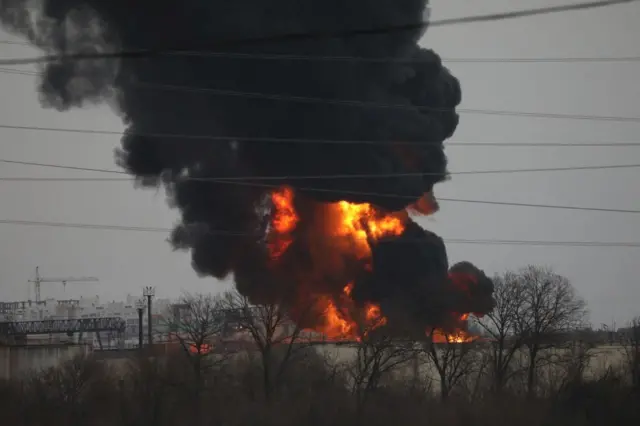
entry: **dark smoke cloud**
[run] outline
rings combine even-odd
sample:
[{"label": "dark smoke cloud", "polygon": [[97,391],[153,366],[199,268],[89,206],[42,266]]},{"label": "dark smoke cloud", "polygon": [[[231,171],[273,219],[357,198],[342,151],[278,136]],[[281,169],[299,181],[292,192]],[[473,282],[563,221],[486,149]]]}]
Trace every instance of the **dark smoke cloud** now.
[{"label": "dark smoke cloud", "polygon": [[451,267],[449,273],[449,279],[457,291],[458,299],[455,303],[456,308],[462,307],[461,312],[473,313],[479,316],[489,312],[494,308],[495,302],[492,296],[493,290],[493,282],[484,272],[469,262],[465,261],[456,264]]},{"label": "dark smoke cloud", "polygon": [[[439,323],[448,311],[469,303],[456,299],[454,287],[446,277],[448,262],[441,239],[411,223],[402,238],[378,244],[374,249],[375,273],[361,278],[351,259],[341,260],[340,278],[318,268],[318,258],[301,239],[291,251],[289,265],[296,264],[295,272],[288,275],[268,270],[264,240],[246,236],[215,235],[206,230],[222,230],[249,235],[265,230],[268,186],[179,180],[180,176],[203,177],[273,176],[415,173],[411,176],[389,178],[297,180],[293,178],[268,183],[324,190],[299,190],[301,215],[310,224],[317,202],[338,201],[369,202],[389,211],[404,209],[412,199],[358,193],[399,194],[417,199],[447,177],[443,141],[453,134],[459,120],[455,108],[461,100],[460,86],[433,51],[417,46],[421,30],[379,35],[255,44],[226,50],[239,53],[417,58],[420,62],[349,62],[242,59],[208,55],[162,55],[133,59],[64,60],[46,65],[40,89],[43,104],[63,111],[99,101],[111,104],[127,126],[116,161],[145,186],[167,185],[170,204],[180,210],[183,218],[171,237],[176,248],[191,250],[194,269],[200,274],[223,278],[232,272],[240,290],[255,300],[267,300],[275,294],[294,294],[304,275],[313,275],[318,286],[329,286],[355,274],[360,295],[389,305],[389,312],[400,306],[422,322]],[[197,48],[220,39],[258,37],[289,33],[339,31],[414,24],[423,20],[426,0],[383,1],[379,0],[208,0],[40,0],[0,0],[0,15],[5,28],[20,33],[51,54],[171,47]],[[405,105],[403,109],[365,107],[255,99],[206,93],[207,89],[361,101]],[[294,143],[260,143],[241,140],[245,137],[391,141],[374,145]],[[163,137],[158,134],[230,136],[228,140],[198,140]],[[419,144],[401,145],[393,141],[411,141]],[[313,232],[303,226],[301,232]]]}]

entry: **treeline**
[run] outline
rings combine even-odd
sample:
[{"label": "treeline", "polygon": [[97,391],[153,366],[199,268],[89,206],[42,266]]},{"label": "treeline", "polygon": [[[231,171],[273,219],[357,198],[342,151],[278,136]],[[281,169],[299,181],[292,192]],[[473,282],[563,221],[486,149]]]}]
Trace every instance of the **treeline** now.
[{"label": "treeline", "polygon": [[[252,306],[239,293],[228,293],[220,297],[201,295],[184,296],[181,311],[175,311],[168,321],[179,339],[174,352],[160,356],[142,352],[120,362],[102,362],[94,356],[76,358],[55,368],[0,385],[0,404],[3,425],[28,426],[94,426],[255,425],[419,425],[566,425],[637,424],[640,419],[640,324],[633,322],[626,337],[619,344],[620,362],[598,366],[593,362],[599,351],[594,342],[566,337],[585,323],[585,306],[567,279],[542,268],[530,267],[496,277],[496,310],[476,323],[491,337],[466,343],[434,342],[429,335],[421,342],[400,341],[373,331],[354,346],[319,346],[305,339],[301,330],[291,325],[277,305]],[[246,348],[213,343],[225,325],[218,312],[231,309],[237,312],[237,328],[248,336]]]}]

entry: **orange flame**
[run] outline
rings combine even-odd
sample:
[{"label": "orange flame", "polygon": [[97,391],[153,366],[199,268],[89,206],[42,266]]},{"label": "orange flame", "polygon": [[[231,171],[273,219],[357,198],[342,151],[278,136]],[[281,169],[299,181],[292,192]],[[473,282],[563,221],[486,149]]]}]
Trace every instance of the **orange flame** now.
[{"label": "orange flame", "polygon": [[406,213],[384,214],[379,213],[371,204],[366,203],[358,204],[341,201],[339,202],[330,204],[330,211],[339,217],[338,227],[334,231],[334,235],[340,237],[350,237],[355,240],[356,248],[356,254],[358,258],[368,260],[371,255],[371,248],[369,244],[369,240],[375,241],[387,236],[400,236],[404,230],[404,224],[407,216]]},{"label": "orange flame", "polygon": [[447,334],[438,330],[436,330],[431,336],[433,343],[454,343],[458,344],[465,343],[469,343],[475,340],[474,336],[469,336],[466,332],[462,331],[450,334]]},{"label": "orange flame", "polygon": [[353,288],[353,283],[350,283],[344,287],[343,292],[339,297],[335,299],[327,295],[319,296],[316,301],[316,308],[323,313],[323,324],[313,331],[319,332],[324,336],[332,340],[360,340],[361,336],[365,335],[372,330],[382,326],[386,324],[387,320],[382,314],[380,307],[376,304],[370,303],[365,304],[364,309],[357,309],[353,301],[350,296]]},{"label": "orange flame", "polygon": [[[450,333],[446,333],[442,330],[438,329],[433,330],[431,334],[431,339],[433,343],[468,343],[472,342],[476,340],[476,336],[472,336],[465,330],[461,328],[457,328],[454,332]],[[459,323],[464,323],[468,320],[469,314],[463,314],[458,319]]]},{"label": "orange flame", "polygon": [[293,205],[294,194],[292,189],[288,187],[284,187],[274,191],[271,195],[271,197],[274,208],[271,224],[275,233],[276,237],[269,245],[272,259],[277,259],[284,253],[292,242],[291,232],[294,230],[299,220]]},{"label": "orange flame", "polygon": [[[381,212],[369,203],[352,203],[345,201],[327,204],[327,213],[332,219],[330,233],[335,237],[350,241],[350,249],[356,257],[365,263],[365,267],[371,268],[371,243],[390,236],[400,236],[404,231],[408,215],[407,211],[388,213]],[[358,308],[351,297],[354,283],[346,283],[340,295],[322,294],[314,296],[315,311],[322,313],[322,324],[312,331],[319,332],[331,340],[358,340],[372,330],[387,324],[387,318],[383,315],[379,304],[367,303]],[[300,221],[294,206],[294,191],[287,186],[271,192],[273,208],[269,246],[272,261],[277,261],[286,251],[293,241],[292,233]],[[425,196],[412,208],[425,212],[433,205],[429,196]],[[441,334],[445,338],[452,337]]]},{"label": "orange flame", "polygon": [[188,345],[188,349],[190,353],[201,355],[205,355],[212,351],[212,346],[209,344],[204,343],[200,345],[197,345],[194,343]]}]

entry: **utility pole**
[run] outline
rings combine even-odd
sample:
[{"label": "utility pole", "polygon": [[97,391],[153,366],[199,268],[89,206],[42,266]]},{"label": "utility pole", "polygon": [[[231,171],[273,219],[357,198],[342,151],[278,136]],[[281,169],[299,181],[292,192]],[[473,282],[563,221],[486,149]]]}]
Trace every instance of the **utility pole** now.
[{"label": "utility pole", "polygon": [[153,343],[152,330],[152,299],[155,294],[155,288],[151,286],[146,286],[143,290],[143,296],[147,298],[148,318],[148,346],[151,347]]},{"label": "utility pole", "polygon": [[142,350],[144,337],[143,336],[143,317],[145,305],[145,303],[144,299],[138,299],[135,304],[138,314],[139,323],[138,327],[139,341],[139,349]]},{"label": "utility pole", "polygon": [[98,282],[100,279],[93,277],[77,277],[55,278],[44,278],[40,276],[39,271],[39,267],[35,267],[35,276],[34,280],[29,280],[30,283],[34,283],[35,291],[35,299],[36,303],[41,302],[41,283],[62,283],[66,290],[66,284],[70,282]]}]

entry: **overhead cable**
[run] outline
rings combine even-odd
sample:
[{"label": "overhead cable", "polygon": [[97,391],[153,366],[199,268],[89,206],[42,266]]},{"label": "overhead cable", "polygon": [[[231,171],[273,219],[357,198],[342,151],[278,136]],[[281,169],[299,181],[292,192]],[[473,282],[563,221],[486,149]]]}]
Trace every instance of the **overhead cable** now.
[{"label": "overhead cable", "polygon": [[[174,139],[199,141],[221,141],[225,142],[234,141],[263,143],[310,144],[381,145],[425,145],[430,141],[372,140],[346,140],[324,139],[294,138],[263,137],[230,135],[226,136],[146,132],[87,129],[31,126],[0,124],[0,129],[34,131],[87,134],[112,136],[121,136],[125,133],[134,136],[141,136],[152,139]],[[467,147],[480,146],[503,147],[635,147],[640,146],[640,142],[621,142],[617,141],[607,142],[517,142],[513,143],[505,142],[476,142],[446,141],[443,146],[463,146]]]},{"label": "overhead cable", "polygon": [[[365,179],[404,177],[456,175],[501,174],[569,171],[590,170],[617,169],[640,168],[640,164],[620,164],[616,165],[605,165],[575,166],[548,168],[508,169],[465,171],[456,171],[444,173],[432,172],[394,173],[360,174],[337,174],[270,176],[244,176],[194,177],[186,176],[178,178],[180,180],[217,181],[266,181],[303,180]],[[0,163],[32,166],[94,172],[117,174],[128,174],[127,172],[120,170],[61,165],[56,164],[4,159],[0,159]]]},{"label": "overhead cable", "polygon": [[[500,21],[527,17],[598,8],[634,3],[639,0],[598,0],[574,4],[521,10],[506,12],[452,18],[394,26],[390,26],[378,28],[306,33],[291,33],[249,38],[220,40],[207,45],[205,49],[195,49],[199,51],[209,51],[230,46],[238,46],[268,43],[295,41],[324,38],[342,38],[366,35],[375,35],[420,29],[426,26],[433,27],[439,27],[463,24]],[[74,60],[112,58],[138,58],[161,55],[180,54],[194,49],[177,48],[152,48],[117,51],[113,52],[83,53],[60,55],[50,55],[32,58],[17,58],[0,60],[0,65],[12,65],[51,62],[56,62],[62,60]]]},{"label": "overhead cable", "polygon": [[[479,204],[541,208],[621,213],[640,213],[640,210],[573,206],[494,201],[447,198],[438,197],[439,201]],[[312,187],[305,187],[295,186],[298,190],[310,192],[337,193],[344,194],[373,196],[397,199],[405,199],[409,201],[415,201],[416,197],[411,195],[404,195],[400,194],[356,191],[338,191],[333,189]],[[206,178],[186,177],[182,180],[192,180],[247,186],[270,188],[279,188],[280,185],[257,182],[258,178],[246,176],[242,179],[220,178]],[[89,168],[12,160],[0,159],[0,163],[57,168],[94,172],[118,174],[127,174],[123,171],[97,168]],[[52,181],[85,181],[89,182],[110,181],[133,181],[134,178],[46,178],[21,177],[0,178],[0,182],[5,181],[29,181],[33,182]]]},{"label": "overhead cable", "polygon": [[[351,56],[305,55],[250,53],[222,52],[195,52],[181,52],[180,56],[198,56],[217,57],[244,60],[290,61],[313,62],[343,62],[354,63],[358,62],[379,64],[392,63],[415,64],[424,63],[425,59],[400,57],[373,57]],[[442,61],[448,63],[575,63],[609,63],[640,62],[640,56],[632,55],[628,56],[593,56],[589,57],[583,56],[531,57],[441,57]],[[40,72],[7,68],[1,68],[0,72],[31,75],[40,75]],[[0,40],[0,44],[17,44],[30,45],[30,43],[22,42],[4,41]]]},{"label": "overhead cable", "polygon": [[454,111],[458,113],[485,115],[510,116],[555,119],[623,122],[629,122],[640,123],[640,117],[628,116],[609,116],[578,114],[531,112],[523,111],[464,108],[447,108],[408,104],[397,104],[355,100],[323,98],[254,92],[247,92],[231,90],[173,85],[137,82],[135,87],[185,92],[204,93],[212,95],[287,102],[308,103],[334,105],[349,107],[392,109],[412,111],[447,112]]},{"label": "overhead cable", "polygon": [[[447,108],[408,104],[392,104],[368,101],[309,97],[278,94],[271,94],[259,92],[245,92],[233,90],[160,84],[137,82],[135,86],[143,88],[153,88],[164,90],[199,93],[205,93],[218,96],[240,97],[275,101],[324,104],[354,107],[375,108],[440,112],[454,111],[460,113],[482,115],[491,115],[525,117],[552,119],[584,120],[593,121],[634,122],[640,122],[640,117],[624,116],[610,116],[575,114],[534,112],[506,110],[498,110],[471,108]],[[0,72],[24,75],[38,75],[35,72],[18,70],[14,71],[0,68]]]},{"label": "overhead cable", "polygon": [[[491,239],[462,239],[450,238],[443,241],[450,244],[508,245],[549,246],[588,247],[615,247],[636,248],[640,247],[640,243],[636,242],[615,242],[593,241],[555,241],[533,240],[513,240]],[[61,228],[68,228],[113,231],[121,231],[155,233],[167,233],[171,232],[171,228],[155,227],[112,225],[79,223],[67,222],[33,221],[4,219],[0,219],[0,224],[31,226],[37,226]],[[205,234],[229,237],[243,237],[262,238],[265,234],[223,230],[206,230]],[[399,239],[398,241],[407,243],[418,242],[422,242],[422,240],[414,239]]]}]

